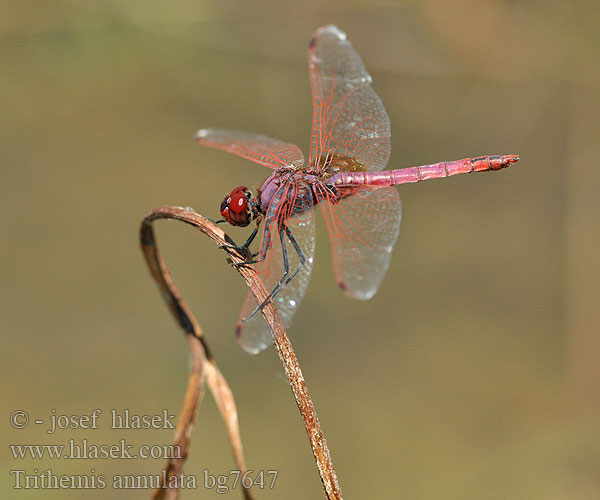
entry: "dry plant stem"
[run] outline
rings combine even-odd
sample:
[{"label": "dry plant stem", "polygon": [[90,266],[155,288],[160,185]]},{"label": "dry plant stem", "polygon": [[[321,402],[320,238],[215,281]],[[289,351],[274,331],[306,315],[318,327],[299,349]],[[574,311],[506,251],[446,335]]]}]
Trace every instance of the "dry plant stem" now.
[{"label": "dry plant stem", "polygon": [[[192,366],[182,410],[175,434],[174,444],[180,451],[180,456],[168,460],[159,486],[152,497],[157,500],[169,500],[178,499],[179,487],[168,487],[173,479],[182,473],[185,460],[188,454],[194,423],[201,400],[204,394],[204,382],[207,381],[227,428],[235,462],[242,475],[247,471],[239,430],[237,411],[232,393],[226,381],[218,369],[205,340],[200,326],[185,304],[174,283],[156,243],[151,223],[153,219],[152,214],[144,219],[140,233],[142,249],[152,275],[159,287],[165,300],[174,316],[186,334],[192,356]],[[250,500],[254,498],[249,489],[242,483],[244,499]]]},{"label": "dry plant stem", "polygon": [[[322,429],[300,368],[297,358],[274,305],[269,301],[263,309],[262,313],[270,327],[279,356],[301,414],[324,488],[327,499],[342,499],[341,491]],[[178,207],[162,207],[154,210],[146,216],[142,224],[142,247],[145,245],[145,233],[151,232],[150,225],[155,219],[174,219],[182,221],[195,227],[209,237],[218,245],[233,244],[232,240],[219,228],[209,220],[191,210]],[[259,303],[263,302],[269,295],[253,269],[249,267],[238,267],[239,271]],[[176,305],[168,304],[184,330],[189,326],[185,319],[181,318],[181,308]],[[240,263],[244,261],[244,256],[229,248],[228,252],[231,262]],[[187,309],[183,309],[188,317],[193,318]],[[207,348],[204,340],[200,337],[203,346]],[[167,271],[168,280],[172,283]],[[193,330],[185,330],[193,334]],[[211,376],[206,374],[209,381]],[[181,299],[177,293],[180,303]]]},{"label": "dry plant stem", "polygon": [[188,455],[194,423],[204,392],[204,386],[203,382],[204,374],[203,368],[206,362],[205,353],[198,339],[192,335],[188,335],[188,340],[192,354],[193,366],[188,380],[188,384],[180,418],[175,433],[174,444],[180,452],[178,457],[169,459],[165,467],[166,475],[162,476],[159,487],[155,490],[152,499],[157,500],[174,500],[178,499],[180,488],[168,488],[170,477],[176,477],[183,472],[183,465]]}]

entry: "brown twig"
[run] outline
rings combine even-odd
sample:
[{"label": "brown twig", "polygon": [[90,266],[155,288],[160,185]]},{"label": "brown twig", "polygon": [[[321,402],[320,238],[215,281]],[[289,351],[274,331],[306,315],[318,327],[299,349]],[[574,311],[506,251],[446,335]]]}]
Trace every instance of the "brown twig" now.
[{"label": "brown twig", "polygon": [[[269,301],[261,311],[270,328],[279,356],[301,414],[327,498],[337,500],[342,499],[341,491],[322,429],[292,346],[274,305]],[[154,210],[147,215],[142,223],[141,232],[142,247],[153,275],[163,290],[169,290],[165,297],[172,312],[186,333],[196,336],[206,355],[207,360],[211,362],[204,365],[216,367],[197,323],[183,302],[175,286],[155,244],[151,224],[156,219],[173,219],[182,221],[200,230],[220,246],[227,244],[232,245],[233,241],[219,228],[214,223],[189,209],[178,207],[162,207]],[[267,299],[268,294],[252,267],[241,266],[237,268],[259,303]],[[226,249],[233,264],[244,262],[244,256],[233,249]],[[207,370],[207,379],[213,393],[215,386],[225,382],[220,378],[218,383],[211,385],[211,372]],[[230,433],[233,448],[239,450],[240,455],[235,458],[243,463],[241,452],[241,441],[237,449]],[[234,422],[228,422],[230,431],[234,423],[237,430],[237,411]],[[150,259],[148,252],[154,253],[158,259]],[[233,403],[233,396],[229,402]]]}]

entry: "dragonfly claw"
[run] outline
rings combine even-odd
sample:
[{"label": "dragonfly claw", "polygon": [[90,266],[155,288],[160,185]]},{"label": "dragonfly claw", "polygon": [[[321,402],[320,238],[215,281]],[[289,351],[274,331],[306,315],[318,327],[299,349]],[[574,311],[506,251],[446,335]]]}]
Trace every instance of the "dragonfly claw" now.
[{"label": "dragonfly claw", "polygon": [[228,244],[222,244],[224,245],[219,245],[219,248],[227,251],[230,250],[234,250],[243,255],[247,261],[253,260],[256,256],[256,254],[251,253],[251,252],[248,247],[241,246]]},{"label": "dragonfly claw", "polygon": [[252,319],[259,311],[261,311],[268,301],[270,299],[267,299],[260,305],[256,307],[250,315],[245,318],[242,318],[240,322],[245,323]]},{"label": "dragonfly claw", "polygon": [[227,221],[224,219],[219,220],[215,220],[209,217],[207,217],[207,221],[208,220],[212,223],[217,225],[223,223]]},{"label": "dragonfly claw", "polygon": [[231,263],[233,264],[231,265],[237,269],[243,267],[249,267],[252,265],[256,263],[256,261],[250,260],[248,261],[247,261],[236,263]]}]

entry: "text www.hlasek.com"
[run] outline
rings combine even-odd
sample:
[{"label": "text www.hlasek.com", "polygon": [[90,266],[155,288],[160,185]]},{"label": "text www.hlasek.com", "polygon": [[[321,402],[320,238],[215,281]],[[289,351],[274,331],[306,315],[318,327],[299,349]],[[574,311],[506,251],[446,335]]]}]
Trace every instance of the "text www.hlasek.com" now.
[{"label": "text www.hlasek.com", "polygon": [[182,458],[181,449],[176,445],[140,445],[134,452],[134,446],[126,443],[122,438],[117,444],[109,445],[105,444],[101,445],[90,443],[85,439],[78,441],[71,439],[67,445],[8,445],[14,459],[40,459],[44,458],[51,459],[167,459]]}]

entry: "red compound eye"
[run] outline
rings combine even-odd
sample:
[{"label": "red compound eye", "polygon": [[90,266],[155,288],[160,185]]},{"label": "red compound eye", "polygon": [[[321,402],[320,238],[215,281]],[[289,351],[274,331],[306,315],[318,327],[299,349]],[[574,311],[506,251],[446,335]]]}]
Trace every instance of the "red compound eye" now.
[{"label": "red compound eye", "polygon": [[234,189],[229,196],[224,199],[221,205],[221,214],[229,224],[236,226],[247,226],[250,221],[250,212],[248,202],[249,191],[245,186],[241,186]]},{"label": "red compound eye", "polygon": [[230,197],[229,206],[229,210],[237,214],[246,213],[248,206],[246,194],[247,188],[245,187],[238,187],[232,191]]}]

